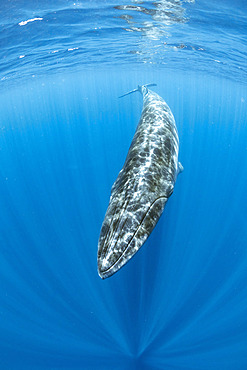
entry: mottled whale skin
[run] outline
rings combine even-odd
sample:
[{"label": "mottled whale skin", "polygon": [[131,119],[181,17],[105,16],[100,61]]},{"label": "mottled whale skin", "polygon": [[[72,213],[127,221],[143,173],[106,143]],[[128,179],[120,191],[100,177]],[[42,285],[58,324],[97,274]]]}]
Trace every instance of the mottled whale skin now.
[{"label": "mottled whale skin", "polygon": [[101,229],[98,245],[98,272],[100,277],[104,279],[112,275],[128,262],[144,243],[152,231],[160,217],[167,201],[173,192],[177,174],[182,170],[182,166],[178,161],[179,140],[174,117],[167,103],[157,94],[144,85],[137,88],[143,94],[143,107],[141,117],[125,161],[124,165],[112,187],[109,205]]}]

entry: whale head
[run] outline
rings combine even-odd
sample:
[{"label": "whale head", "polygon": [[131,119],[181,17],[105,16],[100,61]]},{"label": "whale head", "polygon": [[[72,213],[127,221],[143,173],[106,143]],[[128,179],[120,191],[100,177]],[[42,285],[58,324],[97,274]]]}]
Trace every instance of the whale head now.
[{"label": "whale head", "polygon": [[99,276],[103,279],[109,277],[115,273],[131,259],[144,243],[152,231],[163,211],[167,198],[162,196],[151,201],[144,196],[138,198],[134,196],[130,198],[127,198],[122,201],[120,196],[116,196],[110,201],[101,230],[98,245],[98,270]]}]

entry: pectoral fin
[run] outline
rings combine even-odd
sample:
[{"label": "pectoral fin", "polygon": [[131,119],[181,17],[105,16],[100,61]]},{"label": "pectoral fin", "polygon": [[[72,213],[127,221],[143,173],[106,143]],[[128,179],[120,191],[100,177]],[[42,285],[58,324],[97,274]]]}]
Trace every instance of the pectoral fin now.
[{"label": "pectoral fin", "polygon": [[177,175],[182,172],[183,172],[184,168],[180,162],[178,162],[178,166]]}]

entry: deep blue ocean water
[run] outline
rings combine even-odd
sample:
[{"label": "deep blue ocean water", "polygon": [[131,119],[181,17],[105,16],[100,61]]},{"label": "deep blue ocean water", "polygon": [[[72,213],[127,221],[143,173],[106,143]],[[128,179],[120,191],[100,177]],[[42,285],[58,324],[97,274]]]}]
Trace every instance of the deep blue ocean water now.
[{"label": "deep blue ocean water", "polygon": [[[202,0],[116,1],[16,0],[0,2],[0,318],[0,369],[82,369],[247,370],[247,138],[247,3],[243,0]],[[135,257],[115,275],[103,281],[97,275],[97,245],[100,229],[109,200],[111,187],[123,164],[141,113],[143,99],[139,93],[117,99],[123,94],[144,83],[158,83],[153,89],[167,101],[175,117],[180,139],[179,158],[184,167],[162,217],[148,240]]]}]

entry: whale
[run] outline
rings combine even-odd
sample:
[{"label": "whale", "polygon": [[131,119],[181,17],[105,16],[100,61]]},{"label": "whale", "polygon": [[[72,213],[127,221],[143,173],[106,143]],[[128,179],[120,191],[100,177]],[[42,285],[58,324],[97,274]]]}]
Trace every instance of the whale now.
[{"label": "whale", "polygon": [[177,176],[184,168],[178,160],[179,144],[179,139],[174,117],[167,103],[156,93],[149,89],[150,86],[156,86],[156,84],[149,84],[139,86],[122,97],[137,91],[141,92],[143,99],[143,106],[141,116],[128,152],[124,165],[112,187],[109,203],[101,229],[98,244],[98,254],[97,259],[99,276],[104,279],[113,275],[131,259],[145,242],[153,230],[159,219],[169,198],[173,192]]}]

